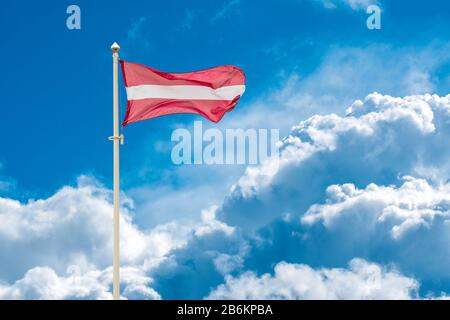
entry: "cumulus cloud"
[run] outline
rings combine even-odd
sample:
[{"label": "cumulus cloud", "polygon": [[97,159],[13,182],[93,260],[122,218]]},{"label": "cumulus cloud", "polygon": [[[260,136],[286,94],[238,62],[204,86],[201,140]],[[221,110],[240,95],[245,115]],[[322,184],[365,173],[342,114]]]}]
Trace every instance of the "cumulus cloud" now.
[{"label": "cumulus cloud", "polygon": [[203,223],[195,229],[195,235],[200,237],[209,234],[216,232],[222,232],[228,235],[230,235],[234,232],[234,228],[231,227],[217,220],[216,217],[217,206],[213,206],[209,208],[202,211],[202,219]]},{"label": "cumulus cloud", "polygon": [[350,261],[348,269],[337,268],[329,269],[324,268],[315,270],[304,264],[292,264],[280,261],[274,268],[274,274],[265,274],[258,276],[252,272],[247,272],[237,277],[227,276],[224,284],[216,288],[208,295],[207,299],[321,299],[408,299],[417,297],[418,282],[414,279],[403,276],[396,271],[386,269],[377,264],[371,263],[361,259],[354,259]]},{"label": "cumulus cloud", "polygon": [[443,94],[447,94],[446,87],[439,82],[436,73],[450,61],[449,46],[445,44],[437,44],[422,48],[394,48],[387,45],[371,45],[363,48],[345,47],[338,46],[324,55],[318,67],[310,74],[287,72],[282,73],[282,82],[279,88],[273,90],[254,101],[242,111],[228,114],[219,125],[225,127],[260,128],[279,128],[282,135],[288,135],[292,126],[315,115],[324,115],[335,114],[345,116],[345,108],[356,100],[375,92],[381,92],[386,95],[401,97],[437,92]]},{"label": "cumulus cloud", "polygon": [[[312,268],[342,268],[356,256],[381,265],[395,265],[401,273],[420,282],[420,295],[425,296],[439,296],[450,287],[450,278],[447,271],[450,267],[448,207],[449,156],[446,145],[450,137],[448,126],[450,118],[450,96],[424,95],[407,96],[402,98],[374,93],[351,104],[346,115],[317,115],[297,124],[282,142],[278,171],[269,162],[261,166],[249,168],[216,212],[217,219],[235,229],[231,235],[210,233],[207,237],[198,236],[186,246],[176,251],[170,260],[170,276],[159,273],[156,281],[159,286],[169,288],[183,278],[185,291],[178,291],[179,297],[188,292],[193,297],[207,296],[211,286],[220,286],[222,275],[235,280],[248,269],[258,275],[272,272],[271,266],[283,261],[293,264],[305,264]],[[206,280],[203,285],[189,280],[199,268]]]},{"label": "cumulus cloud", "polygon": [[[334,228],[343,220],[345,215],[352,215],[356,213],[360,216],[365,215],[367,219],[377,224],[384,224],[386,229],[394,240],[399,240],[410,232],[422,227],[428,229],[432,227],[436,220],[442,220],[447,221],[450,216],[448,205],[450,204],[450,185],[446,184],[442,186],[433,187],[423,179],[415,179],[411,177],[405,177],[403,185],[399,188],[392,186],[379,186],[371,184],[362,190],[357,189],[353,184],[335,185],[328,187],[326,204],[313,205],[300,220],[305,224],[311,225],[317,223],[322,223],[327,228]],[[364,231],[356,228],[356,233],[369,231],[365,227]],[[370,223],[366,223],[366,227],[371,227]],[[356,219],[354,224],[360,224]]]},{"label": "cumulus cloud", "polygon": [[[108,268],[103,270],[92,270],[80,275],[78,268],[74,266],[73,268],[69,268],[67,274],[63,276],[59,276],[52,268],[46,267],[36,267],[27,271],[23,278],[16,281],[11,285],[0,284],[0,299],[25,299],[29,300],[34,299],[52,300],[71,299],[112,299],[111,289],[112,277],[112,268]],[[150,287],[151,279],[145,275],[142,269],[126,267],[121,269],[122,298],[139,299],[150,299],[155,300],[160,298],[159,294]]]},{"label": "cumulus cloud", "polygon": [[[364,101],[358,100],[347,109],[347,116],[343,117],[332,114],[323,116],[314,116],[294,127],[290,135],[283,141],[281,158],[285,164],[300,164],[311,157],[323,153],[336,156],[342,148],[347,152],[356,152],[357,156],[351,160],[359,161],[359,157],[379,162],[372,164],[375,171],[377,166],[383,166],[382,153],[387,148],[407,149],[412,153],[418,153],[427,154],[427,148],[435,148],[437,143],[443,144],[444,136],[448,134],[445,124],[449,117],[450,103],[450,96],[442,97],[434,95],[410,96],[403,98],[396,98],[375,93],[367,96]],[[238,185],[244,193],[258,188],[258,175],[267,176],[267,172],[277,173],[262,167],[249,170]],[[386,165],[397,167],[396,173],[402,171],[398,166],[406,164],[390,161]],[[409,137],[414,136],[417,140],[404,140],[403,132]],[[346,149],[349,142],[353,142],[352,149]],[[356,167],[355,163],[349,161],[345,164]],[[365,152],[357,152],[358,147],[362,147]],[[420,162],[421,158],[416,158],[417,164]],[[384,130],[389,129],[388,135]],[[380,139],[380,135],[385,137]],[[371,152],[366,152],[370,148]],[[370,144],[368,149],[365,147]]]},{"label": "cumulus cloud", "polygon": [[[111,280],[107,275],[112,259],[112,240],[111,236],[112,214],[111,192],[92,178],[81,176],[76,187],[66,186],[47,199],[30,200],[26,203],[7,198],[0,198],[0,260],[9,262],[0,265],[0,279],[3,284],[0,290],[0,297],[11,298],[106,298]],[[121,259],[124,270],[125,295],[146,297],[151,298],[159,297],[149,288],[145,289],[152,280],[144,274],[160,263],[171,250],[184,244],[189,233],[193,232],[188,225],[164,224],[147,231],[143,231],[133,224],[130,212],[133,206],[132,201],[123,195],[121,214]],[[78,275],[66,275],[67,270],[78,269]],[[78,287],[70,285],[75,281],[82,283]],[[215,223],[210,216],[209,225]]]},{"label": "cumulus cloud", "polygon": [[[266,223],[265,214],[277,216],[282,212],[295,212],[299,214],[307,210],[309,206],[323,199],[327,187],[333,184],[353,181],[359,186],[365,186],[372,182],[384,184],[397,183],[399,174],[407,175],[415,173],[417,168],[424,164],[430,167],[445,168],[448,163],[444,146],[449,133],[445,124],[449,116],[450,96],[442,97],[434,95],[410,96],[400,99],[375,93],[369,95],[362,101],[356,101],[348,110],[348,116],[329,115],[314,116],[294,127],[290,135],[284,139],[280,148],[280,158],[274,160],[280,166],[279,171],[270,161],[262,166],[248,168],[245,174],[233,188],[233,192],[219,214],[231,225],[236,224],[250,228],[260,227]],[[256,206],[255,214],[258,220],[245,208],[245,204]],[[294,195],[299,197],[289,201],[283,199],[284,195]],[[436,157],[430,157],[439,146],[443,151]],[[246,214],[239,209],[244,207]],[[235,208],[235,202],[240,207]]]},{"label": "cumulus cloud", "polygon": [[[136,203],[135,221],[142,226],[151,227],[174,220],[184,224],[201,219],[201,210],[219,204],[217,215],[227,224],[242,229],[257,229],[280,217],[296,217],[315,203],[320,203],[324,198],[326,188],[331,185],[351,182],[361,189],[373,182],[380,185],[398,183],[397,177],[404,175],[417,175],[437,182],[442,179],[441,171],[447,162],[441,140],[432,133],[425,133],[415,126],[410,128],[397,125],[409,120],[390,121],[379,119],[374,124],[374,133],[366,136],[352,133],[352,123],[359,123],[364,127],[371,126],[357,119],[366,112],[362,110],[346,117],[345,109],[356,101],[376,90],[384,93],[405,96],[440,91],[441,85],[436,81],[435,72],[450,59],[448,46],[440,44],[423,48],[394,48],[384,45],[374,45],[362,48],[336,47],[325,55],[315,71],[306,75],[284,73],[280,87],[269,91],[239,111],[231,113],[215,126],[222,129],[231,128],[280,128],[281,136],[288,136],[282,144],[283,154],[281,161],[286,163],[278,172],[272,162],[260,168],[249,167],[242,178],[245,167],[233,166],[183,166],[163,175],[159,183],[164,185],[139,186],[127,192]],[[336,147],[334,151],[326,148],[319,150],[319,134],[323,134],[322,144],[326,143],[324,138],[333,136],[331,128],[313,128],[312,121],[333,124],[334,118],[350,129],[335,135]],[[316,131],[317,144],[302,140],[302,148],[295,147],[300,135],[307,136],[306,132],[291,132],[292,125],[298,125],[302,119],[311,122],[309,131]],[[220,272],[242,265],[242,258],[236,255],[235,245],[231,245],[230,252],[225,252],[225,257],[231,257]],[[437,120],[433,110],[433,119],[415,119],[426,126],[438,124],[437,135],[445,135],[445,126]],[[399,113],[409,113],[411,117],[422,117],[421,111],[410,111],[408,106],[398,106]],[[415,138],[420,143],[410,152],[401,152],[395,144],[405,144],[405,151]],[[256,197],[241,199],[246,193],[252,193],[251,189],[262,190]],[[431,149],[441,148],[442,156],[429,158]],[[375,96],[371,95],[361,101],[367,109]],[[229,195],[230,186],[240,181]],[[191,255],[197,254],[192,249],[188,249]],[[389,117],[387,110],[381,117]],[[211,125],[205,122],[205,130]],[[375,95],[379,98],[389,95]],[[199,250],[199,256],[205,255]],[[182,254],[180,260],[186,260]]]},{"label": "cumulus cloud", "polygon": [[[294,127],[291,134],[283,141],[280,159],[280,171],[264,168],[249,168],[219,211],[219,217],[229,225],[238,225],[247,232],[255,234],[251,256],[256,261],[247,264],[275,263],[278,256],[267,258],[277,250],[283,250],[284,256],[316,265],[340,263],[357,256],[383,263],[396,262],[405,272],[417,275],[431,287],[440,288],[436,283],[440,278],[441,286],[450,281],[446,271],[450,266],[448,246],[449,241],[448,202],[449,156],[445,146],[450,136],[447,123],[450,119],[450,96],[423,95],[398,98],[375,93],[351,105],[345,117],[335,115],[315,116]],[[286,212],[292,217],[299,217],[301,224],[297,225],[294,219],[286,221],[282,218]],[[439,180],[434,173],[430,178],[429,171],[439,171]],[[322,255],[312,250],[329,253]],[[423,170],[424,166],[433,170]]]},{"label": "cumulus cloud", "polygon": [[[112,215],[111,192],[100,185],[96,181],[86,177],[80,177],[76,187],[64,187],[47,199],[31,200],[24,204],[18,201],[6,198],[0,198],[0,217],[3,222],[0,227],[1,250],[0,255],[3,261],[7,256],[12,269],[10,274],[24,273],[28,268],[38,265],[49,264],[59,272],[64,272],[67,266],[73,264],[89,266],[93,265],[103,268],[109,266],[111,259],[111,236]],[[154,264],[172,248],[182,244],[183,228],[176,225],[177,232],[170,232],[175,226],[168,224],[147,232],[140,231],[132,222],[129,210],[132,204],[128,198],[124,197],[121,213],[121,245],[123,249],[122,260],[124,264],[136,264],[141,263]],[[9,268],[3,264],[2,268]]]}]

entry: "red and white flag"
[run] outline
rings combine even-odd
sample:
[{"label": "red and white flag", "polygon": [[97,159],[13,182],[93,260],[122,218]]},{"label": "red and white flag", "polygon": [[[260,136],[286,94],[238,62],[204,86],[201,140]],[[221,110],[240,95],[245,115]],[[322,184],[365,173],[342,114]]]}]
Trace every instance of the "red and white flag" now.
[{"label": "red and white flag", "polygon": [[218,122],[226,112],[231,111],[245,91],[245,76],[242,70],[234,66],[221,66],[200,71],[184,73],[170,73],[162,72],[146,66],[121,60],[122,71],[128,98],[127,110],[123,125],[143,120],[170,114],[186,113],[199,114],[214,122]]}]

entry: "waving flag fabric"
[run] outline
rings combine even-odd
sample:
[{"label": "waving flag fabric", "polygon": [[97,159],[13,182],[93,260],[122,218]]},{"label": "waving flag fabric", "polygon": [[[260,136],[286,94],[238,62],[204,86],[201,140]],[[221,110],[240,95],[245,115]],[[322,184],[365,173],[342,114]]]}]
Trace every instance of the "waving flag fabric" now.
[{"label": "waving flag fabric", "polygon": [[181,73],[170,73],[162,72],[146,66],[121,60],[122,71],[127,93],[128,102],[126,115],[122,125],[125,126],[130,123],[170,114],[186,113],[199,114],[216,123],[223,117],[225,113],[233,109],[245,90],[245,76],[242,70],[234,66],[221,66],[195,72]]}]

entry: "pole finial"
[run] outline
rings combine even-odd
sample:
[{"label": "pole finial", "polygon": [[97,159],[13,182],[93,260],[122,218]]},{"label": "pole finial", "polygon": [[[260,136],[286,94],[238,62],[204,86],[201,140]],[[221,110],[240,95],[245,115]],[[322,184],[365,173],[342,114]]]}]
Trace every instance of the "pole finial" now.
[{"label": "pole finial", "polygon": [[118,42],[114,42],[111,47],[111,50],[115,53],[116,53],[120,50],[120,46],[116,43]]}]

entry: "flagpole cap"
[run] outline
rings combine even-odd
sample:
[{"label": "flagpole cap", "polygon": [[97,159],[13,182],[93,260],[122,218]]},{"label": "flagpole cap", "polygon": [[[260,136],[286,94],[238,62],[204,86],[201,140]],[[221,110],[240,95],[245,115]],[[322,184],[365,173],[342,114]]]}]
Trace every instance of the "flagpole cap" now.
[{"label": "flagpole cap", "polygon": [[114,42],[111,47],[111,50],[115,53],[116,53],[120,50],[120,46],[116,43],[118,42]]}]

